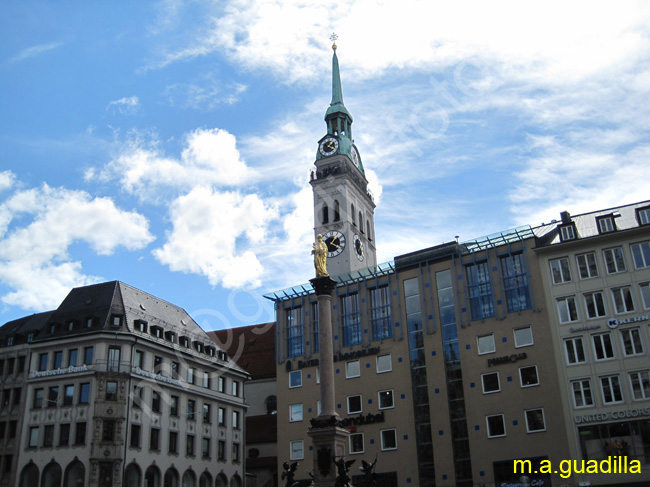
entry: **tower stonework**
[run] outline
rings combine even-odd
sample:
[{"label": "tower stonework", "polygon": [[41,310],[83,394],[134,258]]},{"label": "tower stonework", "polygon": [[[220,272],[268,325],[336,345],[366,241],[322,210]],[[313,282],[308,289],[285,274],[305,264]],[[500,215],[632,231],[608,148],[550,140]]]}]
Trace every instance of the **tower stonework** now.
[{"label": "tower stonework", "polygon": [[328,247],[327,269],[330,274],[334,276],[377,265],[374,229],[374,202],[368,190],[368,183],[359,152],[352,137],[352,117],[343,103],[338,60],[334,43],[332,70],[332,100],[325,116],[328,132],[319,140],[315,163],[316,169],[312,174],[311,183],[314,193],[314,211],[315,235],[321,234]]}]

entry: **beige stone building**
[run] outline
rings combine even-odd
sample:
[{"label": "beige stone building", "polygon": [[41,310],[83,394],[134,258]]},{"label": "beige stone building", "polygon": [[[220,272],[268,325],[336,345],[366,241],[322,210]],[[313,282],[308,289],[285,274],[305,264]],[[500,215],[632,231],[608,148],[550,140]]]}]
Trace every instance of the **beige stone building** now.
[{"label": "beige stone building", "polygon": [[[570,459],[600,462],[612,458],[624,458],[628,473],[596,473],[584,471],[573,475],[573,481],[592,485],[627,484],[649,485],[650,479],[650,200],[640,203],[573,216],[563,211],[559,222],[538,228],[539,243],[535,251],[538,255],[551,323],[552,338],[558,364],[562,409],[566,410],[565,427],[569,435]],[[631,461],[639,461],[641,473],[633,473]]]},{"label": "beige stone building", "polygon": [[[0,330],[3,343],[0,359],[5,368],[16,354],[27,357],[25,371],[20,378],[25,399],[21,405],[21,421],[12,440],[13,484],[22,487],[42,486],[155,487],[222,487],[244,486],[244,421],[246,409],[242,386],[249,375],[238,367],[182,309],[123,283],[117,281],[74,289],[56,310],[6,324]],[[5,391],[8,383],[6,374],[2,386]]]}]

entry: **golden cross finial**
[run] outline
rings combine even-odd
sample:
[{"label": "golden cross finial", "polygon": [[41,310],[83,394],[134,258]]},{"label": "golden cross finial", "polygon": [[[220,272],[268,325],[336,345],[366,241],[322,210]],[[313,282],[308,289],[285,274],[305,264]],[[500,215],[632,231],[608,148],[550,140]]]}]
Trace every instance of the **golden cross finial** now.
[{"label": "golden cross finial", "polygon": [[338,35],[336,33],[332,33],[331,37],[330,35],[330,40],[334,41],[333,42],[332,48],[335,52],[337,48],[335,41],[338,39]]}]

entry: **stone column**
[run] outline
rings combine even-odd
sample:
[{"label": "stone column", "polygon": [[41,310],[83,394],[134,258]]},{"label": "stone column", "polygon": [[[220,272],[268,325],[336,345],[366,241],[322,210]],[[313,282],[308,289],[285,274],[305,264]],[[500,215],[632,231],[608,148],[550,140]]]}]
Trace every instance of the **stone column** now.
[{"label": "stone column", "polygon": [[335,400],[334,368],[333,355],[332,304],[332,293],[336,285],[335,281],[328,276],[322,276],[311,280],[318,299],[319,364],[321,412],[318,417],[312,421],[311,427],[308,433],[313,443],[314,483],[315,487],[334,487],[336,478],[336,468],[333,461],[345,455],[345,447],[349,434],[347,430],[339,426],[339,416],[336,411]]}]

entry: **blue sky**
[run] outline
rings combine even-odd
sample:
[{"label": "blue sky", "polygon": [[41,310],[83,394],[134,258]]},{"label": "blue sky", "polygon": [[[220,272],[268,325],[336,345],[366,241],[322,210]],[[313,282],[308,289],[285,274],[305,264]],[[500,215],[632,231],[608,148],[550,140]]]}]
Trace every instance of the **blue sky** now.
[{"label": "blue sky", "polygon": [[548,222],[565,209],[573,214],[650,199],[650,6],[647,2],[553,1],[442,2],[405,0],[331,2],[256,0],[207,1],[0,1],[0,322],[56,307],[72,287],[117,279],[185,308],[206,330],[274,320],[272,307],[262,295],[312,278],[313,202],[309,179],[331,94],[331,33],[336,31],[345,105],[354,117],[353,133],[376,201],[375,230],[379,261],[454,239],[468,240],[521,225]]}]

